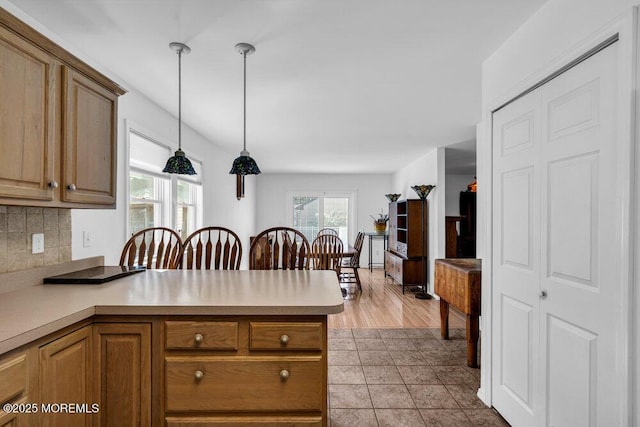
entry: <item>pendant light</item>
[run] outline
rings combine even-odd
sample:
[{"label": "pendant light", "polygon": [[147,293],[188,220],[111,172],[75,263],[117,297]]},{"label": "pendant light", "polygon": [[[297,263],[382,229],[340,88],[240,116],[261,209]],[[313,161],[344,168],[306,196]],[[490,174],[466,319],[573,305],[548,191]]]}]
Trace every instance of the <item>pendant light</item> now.
[{"label": "pendant light", "polygon": [[173,42],[168,45],[172,50],[178,54],[178,135],[178,140],[179,146],[174,156],[169,158],[163,170],[165,173],[189,175],[195,175],[196,173],[191,163],[181,148],[181,60],[182,54],[188,54],[192,50],[185,44],[177,42]]},{"label": "pendant light", "polygon": [[235,47],[243,57],[244,63],[244,77],[243,84],[244,98],[243,103],[244,107],[243,114],[243,149],[241,152],[239,157],[234,160],[232,167],[229,173],[236,175],[236,195],[239,201],[244,195],[244,179],[245,175],[251,175],[260,174],[261,172],[257,164],[246,149],[246,57],[256,51],[253,45],[246,43],[238,43]]}]

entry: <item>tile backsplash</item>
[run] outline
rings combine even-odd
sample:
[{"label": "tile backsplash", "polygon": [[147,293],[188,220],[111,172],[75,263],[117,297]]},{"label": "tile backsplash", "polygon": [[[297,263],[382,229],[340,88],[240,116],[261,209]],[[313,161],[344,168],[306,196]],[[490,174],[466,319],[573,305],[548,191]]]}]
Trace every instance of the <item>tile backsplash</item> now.
[{"label": "tile backsplash", "polygon": [[[0,273],[22,270],[71,261],[71,209],[0,206]],[[32,254],[32,236],[36,233],[44,233],[44,253]]]}]

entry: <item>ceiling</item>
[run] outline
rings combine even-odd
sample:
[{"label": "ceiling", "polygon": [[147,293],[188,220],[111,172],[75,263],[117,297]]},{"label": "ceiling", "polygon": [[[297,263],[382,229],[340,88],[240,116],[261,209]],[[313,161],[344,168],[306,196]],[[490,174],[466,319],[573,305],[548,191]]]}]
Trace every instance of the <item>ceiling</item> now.
[{"label": "ceiling", "polygon": [[[264,172],[351,173],[391,173],[433,148],[474,140],[476,123],[481,119],[481,63],[545,2],[542,0],[11,0],[8,1],[69,43],[70,48],[129,89],[134,88],[177,117],[177,56],[167,45],[174,41],[185,42],[193,51],[182,59],[183,91],[182,121],[233,155],[242,149],[242,56],[233,48],[237,42],[253,43],[257,52],[247,58],[247,147]],[[189,154],[189,141],[185,139],[182,146]]]}]

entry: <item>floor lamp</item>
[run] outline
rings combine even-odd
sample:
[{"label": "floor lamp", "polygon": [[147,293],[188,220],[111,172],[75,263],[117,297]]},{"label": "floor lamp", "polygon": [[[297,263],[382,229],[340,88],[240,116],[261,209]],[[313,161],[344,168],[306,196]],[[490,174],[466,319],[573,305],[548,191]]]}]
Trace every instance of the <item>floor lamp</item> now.
[{"label": "floor lamp", "polygon": [[422,289],[414,295],[416,299],[431,299],[432,297],[426,292],[427,286],[427,264],[426,249],[428,244],[426,236],[427,226],[426,227],[425,210],[426,200],[431,191],[436,187],[433,185],[418,185],[410,187],[418,194],[421,201],[421,206],[422,220],[421,224],[422,238],[422,250],[421,255],[422,267]]}]

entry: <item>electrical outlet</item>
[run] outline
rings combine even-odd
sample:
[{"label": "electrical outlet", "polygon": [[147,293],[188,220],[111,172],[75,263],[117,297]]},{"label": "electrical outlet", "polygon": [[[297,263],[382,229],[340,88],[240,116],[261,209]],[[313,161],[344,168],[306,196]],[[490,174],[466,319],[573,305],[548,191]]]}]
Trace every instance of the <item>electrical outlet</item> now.
[{"label": "electrical outlet", "polygon": [[32,254],[35,254],[44,253],[44,234],[42,233],[37,233],[32,235]]},{"label": "electrical outlet", "polygon": [[92,232],[88,231],[83,231],[83,247],[87,248],[92,246]]}]

